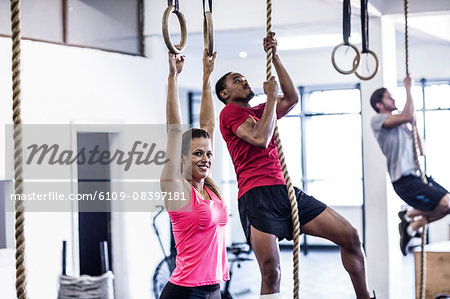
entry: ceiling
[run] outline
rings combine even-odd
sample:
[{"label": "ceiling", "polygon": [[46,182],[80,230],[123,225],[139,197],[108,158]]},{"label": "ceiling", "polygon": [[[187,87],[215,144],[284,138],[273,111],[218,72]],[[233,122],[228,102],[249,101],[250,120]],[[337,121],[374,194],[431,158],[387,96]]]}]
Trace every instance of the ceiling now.
[{"label": "ceiling", "polygon": [[[265,34],[266,2],[259,0],[218,0],[213,2],[213,14],[215,37],[215,47],[228,56],[238,55],[243,51],[250,55],[261,52],[262,39]],[[342,0],[272,0],[272,26],[279,40],[285,37],[305,37],[313,34],[317,35],[342,34]],[[450,0],[409,0],[409,21],[410,43],[441,43],[450,46]],[[202,26],[202,1],[180,0],[180,9],[184,14],[187,21],[188,33],[188,46],[184,52],[189,55],[201,53],[203,41]],[[369,13],[372,18],[384,15],[392,15],[396,19],[398,35],[402,36],[404,28],[403,11],[403,0],[369,0]],[[146,8],[146,15],[150,15],[146,20],[146,36],[161,35],[161,16],[168,3],[164,1],[150,1]],[[360,0],[351,0],[352,8],[352,33],[361,32],[359,19],[360,11]],[[169,22],[174,41],[179,39],[176,33],[178,29],[178,23],[174,15]]]}]

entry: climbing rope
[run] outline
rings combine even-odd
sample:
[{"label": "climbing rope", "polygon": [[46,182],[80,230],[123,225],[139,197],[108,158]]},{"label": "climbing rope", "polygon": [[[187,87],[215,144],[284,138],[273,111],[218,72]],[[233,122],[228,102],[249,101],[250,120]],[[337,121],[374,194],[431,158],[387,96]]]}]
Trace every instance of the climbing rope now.
[{"label": "climbing rope", "polygon": [[[14,180],[15,194],[23,194],[23,155],[22,140],[21,100],[20,76],[21,60],[20,56],[21,52],[20,45],[21,36],[20,27],[20,0],[10,0],[12,42],[12,74],[13,108],[14,140]],[[25,257],[24,213],[24,206],[22,201],[18,200],[15,203],[15,217],[16,265],[16,294],[18,299],[26,299],[26,280]]]},{"label": "climbing rope", "polygon": [[[427,219],[428,218],[424,217],[425,221],[421,238],[421,253],[420,272],[419,299],[425,299],[425,291],[426,269],[426,258],[425,247],[427,231]],[[415,163],[418,170],[420,174],[421,179],[426,185],[428,182],[419,160],[419,139],[417,127],[414,121],[412,125],[412,129],[414,157]],[[405,31],[405,65],[406,75],[409,75],[409,50],[408,27],[408,0],[404,0],[404,9]]]},{"label": "climbing rope", "polygon": [[[427,231],[427,218],[424,216],[425,222],[423,226],[423,231],[421,237],[421,249],[420,272],[419,299],[425,299],[425,292],[426,270],[426,256],[425,247]],[[426,185],[428,182],[424,172],[421,167],[419,159],[418,132],[415,122],[412,126],[413,143],[414,151],[414,157],[416,166],[419,171],[422,180]]]},{"label": "climbing rope", "polygon": [[[300,240],[300,226],[297,202],[292,182],[289,175],[279,134],[276,122],[273,136],[276,141],[280,164],[281,166],[288,191],[291,207],[291,212],[293,224],[293,238],[294,242],[293,251],[293,274],[294,282],[293,295],[294,299],[299,299],[299,262]],[[272,16],[271,18],[272,10],[272,4],[271,0],[267,0],[266,30],[267,35],[272,31]],[[266,63],[266,80],[271,79],[272,55],[272,49],[267,50]]]}]

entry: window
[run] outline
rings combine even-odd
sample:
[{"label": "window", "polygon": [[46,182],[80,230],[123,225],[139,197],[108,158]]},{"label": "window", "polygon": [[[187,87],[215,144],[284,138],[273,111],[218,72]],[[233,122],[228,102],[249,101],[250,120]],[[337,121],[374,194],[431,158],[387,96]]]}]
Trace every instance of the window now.
[{"label": "window", "polygon": [[[448,154],[448,149],[450,145],[450,82],[435,82],[422,79],[419,85],[413,86],[413,99],[415,104],[418,130],[425,140],[425,157],[423,166],[427,174],[433,176],[443,187],[450,186],[450,178],[448,175],[448,165],[450,165],[450,157]],[[399,109],[402,109],[406,100],[403,84],[400,84],[393,93],[396,100],[396,104]]]},{"label": "window", "polygon": [[[333,206],[361,206],[363,201],[362,151],[361,122],[361,98],[359,86],[339,89],[317,90],[301,88],[301,102],[292,109],[289,114],[277,122],[289,173],[293,184],[327,204]],[[198,127],[198,113],[201,101],[201,93],[190,93],[190,106],[191,124]],[[265,102],[267,97],[263,94],[258,94],[249,102],[252,107]]]},{"label": "window", "polygon": [[71,44],[87,46],[97,48],[102,48],[120,52],[136,54],[141,53],[140,44],[140,37],[139,33],[140,29],[139,19],[140,1],[120,0],[98,0],[94,1],[78,0],[68,0],[67,38],[67,42]]},{"label": "window", "polygon": [[[62,28],[63,24],[62,5],[62,1],[34,0],[32,1],[22,1],[20,6],[21,8],[21,34],[23,37],[54,42],[63,42],[63,33]],[[11,34],[10,11],[10,0],[0,0],[0,33],[7,35]]]},{"label": "window", "polygon": [[[361,206],[363,201],[362,152],[361,127],[361,104],[360,91],[358,87],[318,90],[301,88],[301,104],[296,105],[287,116],[277,122],[289,172],[294,185],[302,188],[305,192],[313,195],[327,204],[333,206]],[[265,95],[258,95],[249,103],[254,106],[265,101]]]},{"label": "window", "polygon": [[194,128],[198,128],[200,127],[199,122],[199,116],[201,104],[201,92],[189,92],[188,95],[188,99],[189,119],[189,124]]},{"label": "window", "polygon": [[328,205],[333,206],[360,206],[363,202],[362,153],[361,130],[361,101],[359,88],[343,88],[341,89],[309,90],[305,89],[302,93],[301,113],[297,116],[293,115],[288,116],[300,118],[301,123],[303,155],[303,177],[302,184],[305,192],[313,195]]},{"label": "window", "polygon": [[[21,33],[23,38],[60,44],[96,48],[136,55],[143,55],[143,0],[98,0],[94,1],[80,0],[64,0],[60,1],[42,0],[35,0],[31,1],[22,1],[21,6]],[[7,36],[11,35],[10,20],[10,1],[0,0],[0,36]]]}]

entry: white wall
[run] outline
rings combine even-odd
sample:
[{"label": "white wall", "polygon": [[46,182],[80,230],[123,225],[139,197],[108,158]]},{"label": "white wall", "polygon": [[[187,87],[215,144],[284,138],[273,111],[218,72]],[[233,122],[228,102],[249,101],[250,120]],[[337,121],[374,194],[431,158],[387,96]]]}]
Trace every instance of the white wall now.
[{"label": "white wall", "polygon": [[[158,41],[151,44],[156,50],[151,59],[104,52],[95,50],[73,48],[35,42],[23,41],[22,46],[22,121],[27,124],[66,124],[72,122],[143,124],[148,123],[164,123],[164,103],[166,95],[166,64],[165,51],[158,47]],[[62,240],[69,240],[69,249],[72,249],[72,218],[70,213],[27,213],[25,226],[26,234],[28,280],[29,298],[56,298],[58,277],[61,272],[61,248]],[[116,256],[116,261],[126,261],[121,265],[116,266],[122,270],[118,275],[116,285],[122,298],[150,298],[150,279],[154,269],[162,256],[151,226],[151,213],[122,213],[114,216],[113,222],[121,226],[127,239],[120,239],[127,244],[121,244],[125,256]],[[11,122],[12,117],[11,106],[10,40],[0,37],[0,98],[4,99],[0,104],[0,126]],[[5,178],[3,162],[5,158],[4,146],[0,146],[1,163],[0,180]],[[4,139],[4,130],[0,130],[0,138]],[[13,231],[13,224],[9,223],[8,229]],[[69,274],[73,268],[69,261]],[[13,240],[9,239],[9,244],[13,245]]]}]

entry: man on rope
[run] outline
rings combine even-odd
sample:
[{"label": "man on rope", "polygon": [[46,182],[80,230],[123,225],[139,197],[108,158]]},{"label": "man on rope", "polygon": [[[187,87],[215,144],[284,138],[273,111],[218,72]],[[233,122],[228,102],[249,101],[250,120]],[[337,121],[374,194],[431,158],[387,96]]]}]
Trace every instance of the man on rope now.
[{"label": "man on rope", "polygon": [[[415,122],[414,105],[411,93],[412,79],[408,75],[404,80],[404,85],[406,92],[406,102],[403,111],[398,114],[393,114],[397,109],[394,99],[386,88],[379,88],[372,95],[370,99],[371,106],[378,113],[372,118],[371,125],[372,129],[383,153],[386,157],[388,170],[394,189],[401,199],[414,209],[399,211],[401,221],[399,225],[400,239],[400,247],[402,254],[406,256],[408,252],[407,246],[412,237],[420,236],[419,228],[423,226],[427,217],[429,223],[442,218],[450,213],[450,195],[447,190],[434,181],[431,177],[427,177],[428,184],[424,183],[419,175],[414,156],[413,140],[412,132],[406,124]],[[418,137],[419,153],[423,155],[422,141]]]},{"label": "man on rope", "polygon": [[[277,149],[273,134],[275,119],[284,117],[298,102],[297,90],[276,52],[277,44],[274,33],[269,33],[264,40],[264,51],[272,49],[274,66],[278,75],[283,96],[278,96],[278,85],[273,77],[264,83],[264,91],[267,96],[267,102],[252,108],[248,105],[254,94],[244,76],[239,73],[229,72],[219,79],[216,85],[216,95],[226,105],[220,115],[220,129],[234,164],[239,188],[238,200],[241,222],[248,242],[252,247],[257,259],[262,277],[260,295],[265,299],[280,298],[280,262],[278,240],[285,238],[292,241],[293,235],[290,201],[278,157]],[[366,281],[365,260],[357,230],[345,219],[323,203],[295,188],[298,205],[302,233],[329,239],[340,247],[343,264],[350,276],[358,299],[370,299]]]}]

